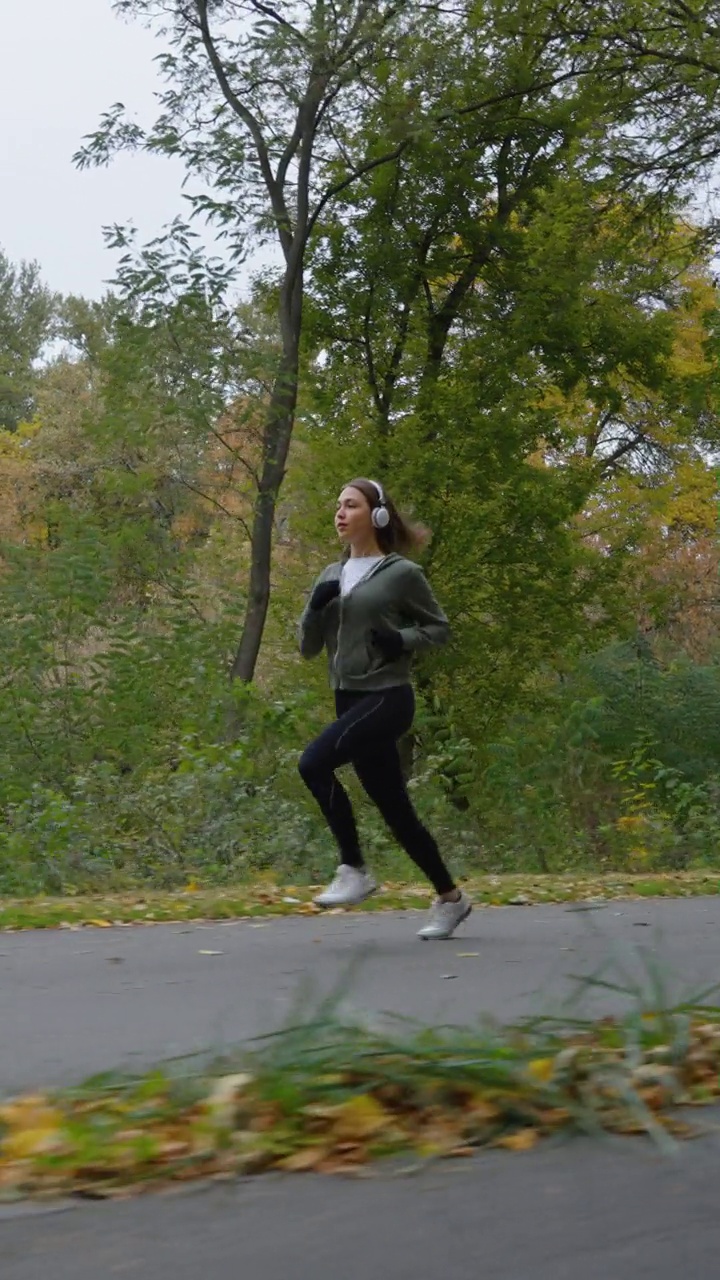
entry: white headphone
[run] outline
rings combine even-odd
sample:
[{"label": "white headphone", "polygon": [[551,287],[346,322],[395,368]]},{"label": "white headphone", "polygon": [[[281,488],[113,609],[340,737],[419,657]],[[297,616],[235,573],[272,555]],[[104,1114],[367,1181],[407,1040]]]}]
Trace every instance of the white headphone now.
[{"label": "white headphone", "polygon": [[390,513],[387,508],[385,494],[381,485],[373,480],[368,481],[375,489],[377,493],[380,505],[372,509],[371,517],[373,526],[381,530],[387,528],[390,522]]}]

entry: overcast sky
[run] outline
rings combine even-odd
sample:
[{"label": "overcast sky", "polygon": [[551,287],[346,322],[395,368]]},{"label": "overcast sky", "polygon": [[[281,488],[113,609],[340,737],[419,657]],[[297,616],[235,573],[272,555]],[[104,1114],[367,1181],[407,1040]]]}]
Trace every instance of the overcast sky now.
[{"label": "overcast sky", "polygon": [[61,291],[99,297],[114,272],[114,257],[104,246],[101,228],[108,223],[133,221],[146,240],[186,207],[181,198],[182,166],[158,157],[122,155],[107,169],[78,172],[70,160],[84,135],[96,128],[101,112],[120,100],[145,124],[154,118],[153,92],[159,87],[152,59],[161,47],[139,23],[127,24],[114,15],[110,0],[20,0],[3,6],[4,67],[0,79],[0,245],[12,260],[38,260],[47,284]]}]

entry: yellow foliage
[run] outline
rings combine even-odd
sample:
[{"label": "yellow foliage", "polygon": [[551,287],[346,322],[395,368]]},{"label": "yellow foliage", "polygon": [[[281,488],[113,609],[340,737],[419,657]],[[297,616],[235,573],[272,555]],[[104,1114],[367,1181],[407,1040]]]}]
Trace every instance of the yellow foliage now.
[{"label": "yellow foliage", "polygon": [[364,1094],[350,1099],[337,1109],[333,1125],[333,1137],[339,1141],[363,1141],[377,1134],[387,1127],[391,1120],[383,1105],[370,1095]]},{"label": "yellow foliage", "polygon": [[29,1095],[11,1102],[0,1108],[0,1122],[8,1129],[0,1144],[0,1157],[11,1160],[24,1160],[60,1149],[64,1144],[64,1118],[59,1109],[50,1104],[44,1095]]},{"label": "yellow foliage", "polygon": [[553,1076],[555,1068],[555,1060],[552,1058],[533,1059],[528,1065],[527,1071],[532,1078],[542,1083],[549,1081]]},{"label": "yellow foliage", "polygon": [[514,1133],[506,1135],[498,1139],[495,1145],[511,1151],[522,1152],[531,1150],[538,1142],[541,1136],[538,1130],[530,1128],[526,1128]]}]

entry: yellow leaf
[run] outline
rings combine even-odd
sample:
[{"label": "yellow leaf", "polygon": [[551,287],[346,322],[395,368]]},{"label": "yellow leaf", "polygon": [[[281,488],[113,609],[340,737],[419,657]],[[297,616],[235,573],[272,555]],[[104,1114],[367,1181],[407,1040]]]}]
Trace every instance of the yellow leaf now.
[{"label": "yellow leaf", "polygon": [[327,1149],[321,1146],[304,1148],[278,1161],[277,1167],[290,1172],[303,1172],[317,1168],[327,1156]]},{"label": "yellow leaf", "polygon": [[370,1137],[387,1127],[389,1120],[388,1114],[383,1106],[372,1095],[364,1094],[350,1099],[337,1108],[333,1132],[334,1137],[339,1141],[359,1141]]},{"label": "yellow leaf", "polygon": [[527,1128],[504,1136],[498,1139],[496,1145],[506,1149],[518,1152],[528,1151],[534,1147],[539,1140],[540,1136],[538,1130]]},{"label": "yellow leaf", "polygon": [[112,927],[111,922],[106,920],[98,919],[92,919],[85,922],[86,925],[101,928],[108,928]]},{"label": "yellow leaf", "polygon": [[51,1151],[62,1145],[64,1117],[58,1109],[49,1104],[43,1095],[28,1095],[0,1108],[0,1120],[8,1129],[0,1145],[0,1156],[9,1159],[27,1159],[39,1154]]},{"label": "yellow leaf", "polygon": [[466,1111],[476,1122],[481,1121],[491,1124],[498,1120],[502,1113],[499,1107],[485,1097],[482,1093],[477,1093],[469,1102]]},{"label": "yellow leaf", "polygon": [[527,1068],[528,1074],[536,1080],[543,1083],[548,1081],[553,1077],[555,1066],[555,1060],[552,1058],[541,1058],[530,1061]]}]

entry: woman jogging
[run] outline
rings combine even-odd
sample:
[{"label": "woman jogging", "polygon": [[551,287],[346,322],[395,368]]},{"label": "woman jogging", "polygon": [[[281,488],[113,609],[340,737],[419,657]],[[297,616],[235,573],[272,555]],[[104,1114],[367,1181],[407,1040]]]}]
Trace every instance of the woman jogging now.
[{"label": "woman jogging", "polygon": [[405,522],[378,482],[357,478],[344,488],[338,500],[335,521],[337,533],[346,548],[341,560],[326,567],[315,584],[300,622],[300,651],[308,659],[327,649],[331,685],[335,693],[337,719],[305,750],[299,764],[300,774],[319,805],[340,849],[340,866],[331,884],[314,901],[324,907],[357,905],[378,888],[365,865],[350,800],[336,776],[336,769],[351,762],[363,787],[401,845],[434,887],[437,895],[420,938],[447,939],[471,912],[471,901],[456,886],[439,853],[437,844],[414,810],[403,778],[397,742],[412,726],[415,705],[409,670],[413,652],[447,642],[449,625],[419,566],[401,554],[421,544],[422,535]]}]

